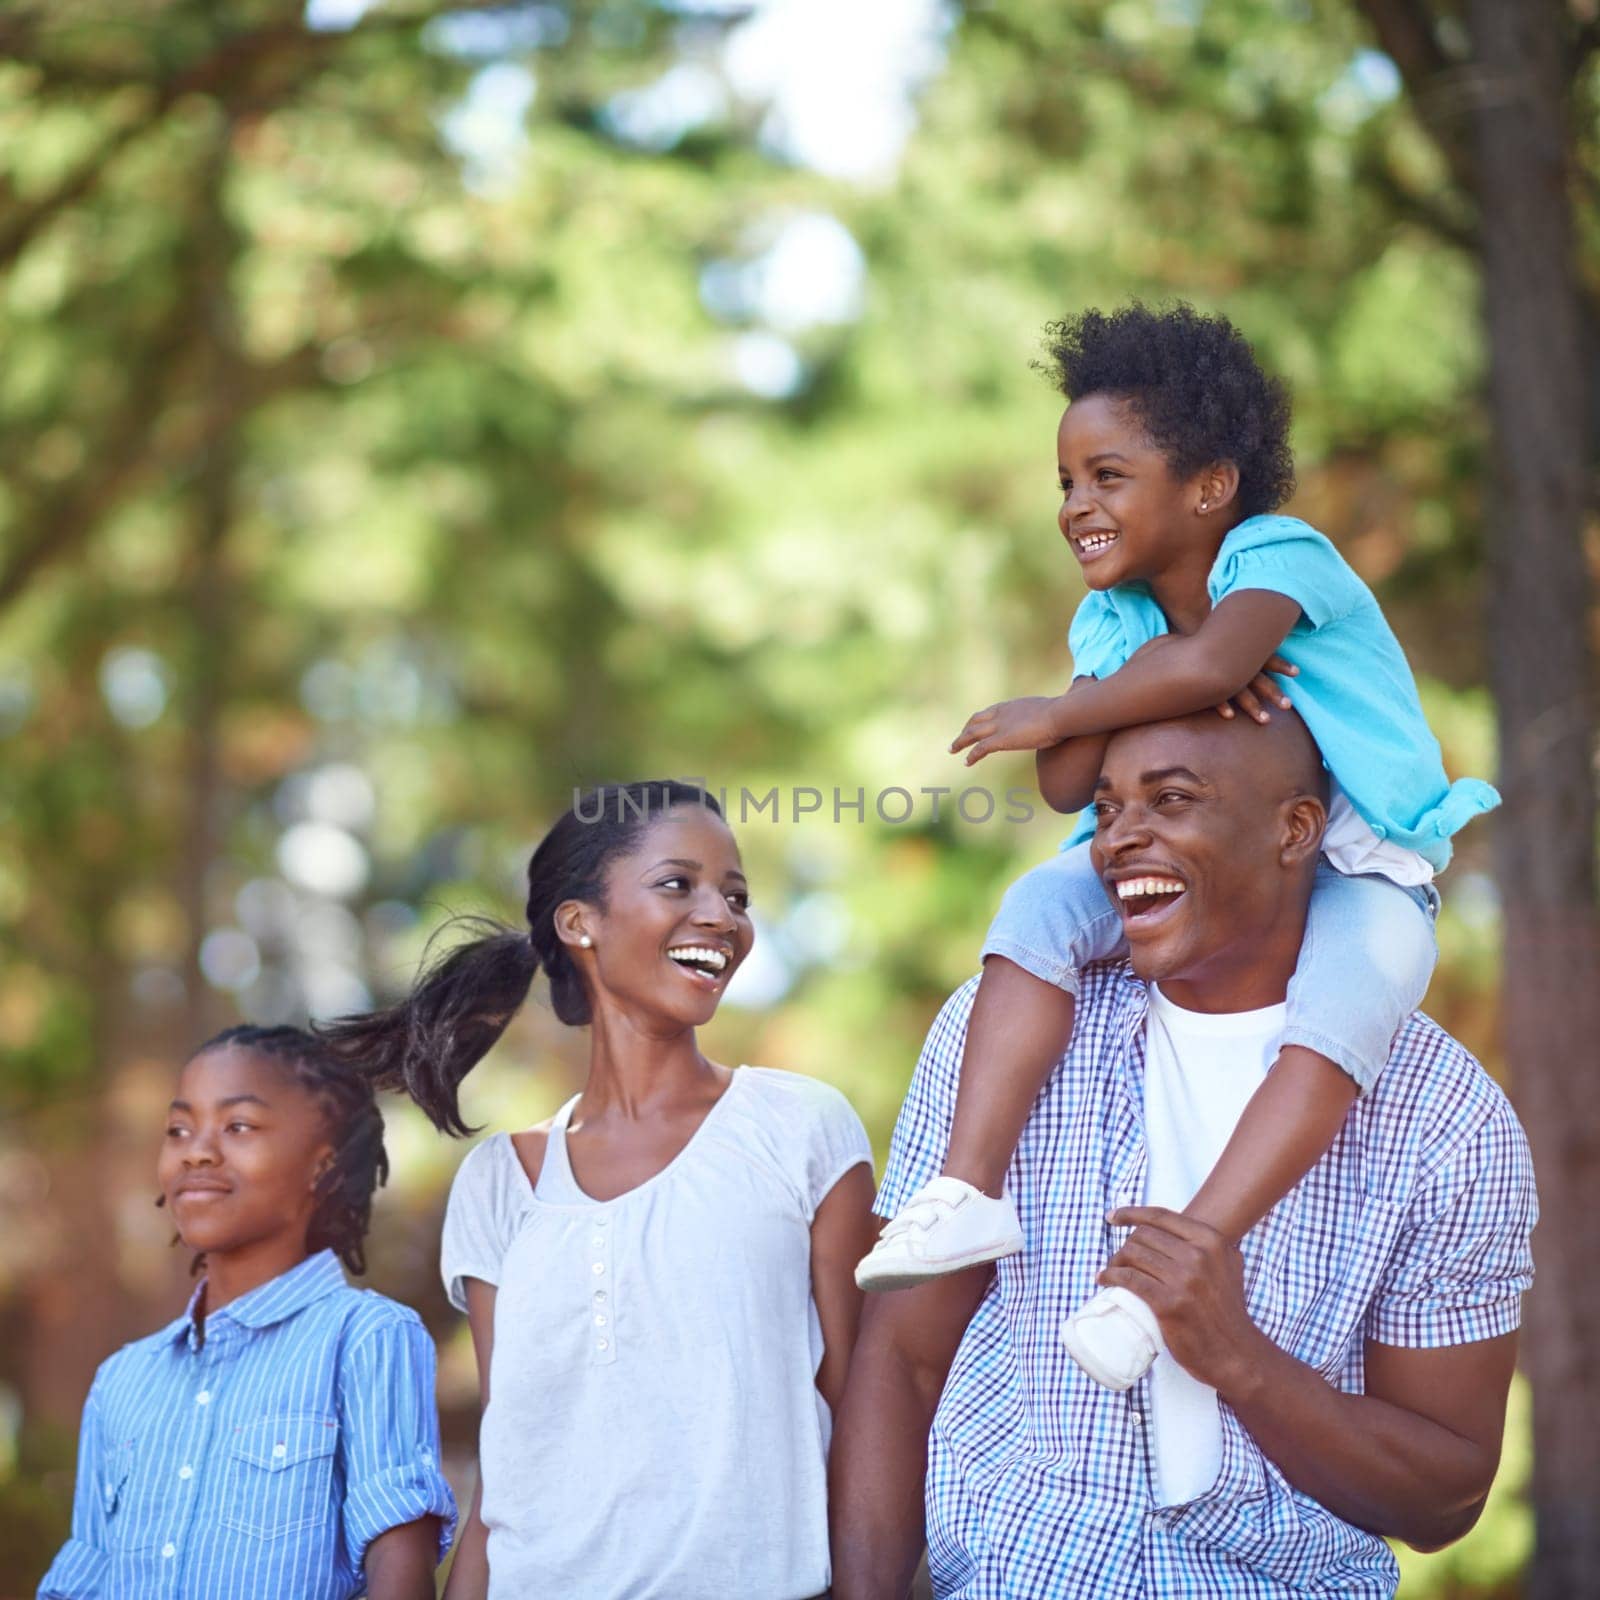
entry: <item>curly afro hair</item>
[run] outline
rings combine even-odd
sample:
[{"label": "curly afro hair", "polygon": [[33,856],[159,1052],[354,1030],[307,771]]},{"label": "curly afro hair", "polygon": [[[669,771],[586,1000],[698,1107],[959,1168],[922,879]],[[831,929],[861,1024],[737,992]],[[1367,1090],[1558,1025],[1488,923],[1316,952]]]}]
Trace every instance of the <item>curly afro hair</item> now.
[{"label": "curly afro hair", "polygon": [[1294,467],[1288,441],[1291,407],[1285,385],[1263,373],[1248,342],[1225,317],[1204,315],[1182,302],[1157,310],[1136,302],[1108,314],[1094,309],[1046,326],[1046,371],[1069,402],[1097,392],[1123,399],[1177,475],[1184,478],[1217,461],[1232,460],[1239,470],[1238,502],[1244,517],[1275,511],[1294,490]]}]

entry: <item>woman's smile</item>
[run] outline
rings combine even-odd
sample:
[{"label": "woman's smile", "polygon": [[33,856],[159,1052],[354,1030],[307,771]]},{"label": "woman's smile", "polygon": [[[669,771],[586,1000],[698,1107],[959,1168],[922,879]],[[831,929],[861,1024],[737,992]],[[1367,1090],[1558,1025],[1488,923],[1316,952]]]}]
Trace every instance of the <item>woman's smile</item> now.
[{"label": "woman's smile", "polygon": [[680,974],[700,987],[713,990],[719,989],[730,976],[735,964],[732,948],[719,944],[701,943],[670,946],[666,956]]}]

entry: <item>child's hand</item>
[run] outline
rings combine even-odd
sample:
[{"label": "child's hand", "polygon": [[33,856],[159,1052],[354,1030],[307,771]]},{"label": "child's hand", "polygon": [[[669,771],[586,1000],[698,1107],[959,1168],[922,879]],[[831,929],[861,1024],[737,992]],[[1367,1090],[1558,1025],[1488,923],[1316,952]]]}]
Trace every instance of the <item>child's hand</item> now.
[{"label": "child's hand", "polygon": [[1250,683],[1229,701],[1224,701],[1215,708],[1224,719],[1234,718],[1236,707],[1258,722],[1267,722],[1271,718],[1264,705],[1269,704],[1284,710],[1290,709],[1291,703],[1280,687],[1267,674],[1272,673],[1291,677],[1298,675],[1298,668],[1274,654]]},{"label": "child's hand", "polygon": [[953,754],[971,746],[965,765],[971,766],[990,753],[1007,750],[1040,750],[1061,742],[1061,735],[1056,729],[1054,715],[1058,702],[1050,697],[1026,697],[1000,703],[973,714],[949,748]]}]

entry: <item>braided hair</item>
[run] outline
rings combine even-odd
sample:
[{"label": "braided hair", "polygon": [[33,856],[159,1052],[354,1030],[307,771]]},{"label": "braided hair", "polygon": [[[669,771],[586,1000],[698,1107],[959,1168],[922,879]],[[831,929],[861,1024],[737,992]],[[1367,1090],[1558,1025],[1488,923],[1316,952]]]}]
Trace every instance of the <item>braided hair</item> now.
[{"label": "braided hair", "polygon": [[366,1273],[365,1238],[369,1227],[373,1193],[388,1179],[389,1163],[383,1140],[384,1126],[370,1082],[340,1059],[317,1035],[294,1027],[238,1025],[225,1030],[203,1044],[197,1054],[232,1046],[261,1055],[286,1068],[297,1084],[315,1099],[323,1113],[335,1157],[317,1181],[314,1208],[307,1232],[308,1252],[332,1249],[352,1274]]},{"label": "braided hair", "polygon": [[457,1136],[477,1131],[464,1122],[457,1097],[461,1080],[495,1045],[526,998],[539,969],[548,974],[553,1012],[567,1026],[583,1026],[591,1020],[590,1000],[577,967],[557,933],[553,916],[562,903],[576,899],[605,909],[605,872],[614,859],[631,851],[647,828],[679,805],[700,805],[721,817],[719,803],[700,786],[671,779],[599,786],[585,793],[554,824],[534,851],[527,867],[526,928],[515,929],[485,917],[457,917],[440,934],[469,931],[473,936],[434,956],[432,940],[416,982],[406,998],[383,1011],[340,1018],[316,1030],[329,1049],[378,1088],[407,1092],[442,1132]]}]

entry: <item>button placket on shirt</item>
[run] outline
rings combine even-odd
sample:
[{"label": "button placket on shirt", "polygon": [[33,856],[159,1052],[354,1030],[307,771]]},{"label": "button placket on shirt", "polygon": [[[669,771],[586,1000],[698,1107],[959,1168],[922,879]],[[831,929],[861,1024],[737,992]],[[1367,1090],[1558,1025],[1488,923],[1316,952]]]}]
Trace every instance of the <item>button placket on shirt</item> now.
[{"label": "button placket on shirt", "polygon": [[610,1364],[616,1359],[616,1286],[614,1281],[611,1218],[603,1211],[588,1218],[585,1225],[584,1245],[589,1277],[590,1289],[586,1314],[590,1360],[593,1365]]},{"label": "button placket on shirt", "polygon": [[228,1343],[224,1324],[217,1324],[208,1330],[204,1344],[197,1347],[191,1342],[195,1363],[194,1389],[188,1422],[183,1432],[179,1454],[180,1465],[173,1472],[179,1486],[166,1503],[173,1522],[159,1551],[164,1571],[164,1587],[175,1594],[181,1585],[184,1564],[177,1558],[187,1546],[199,1490],[195,1463],[208,1460],[210,1435],[214,1430],[218,1392],[219,1364]]}]

